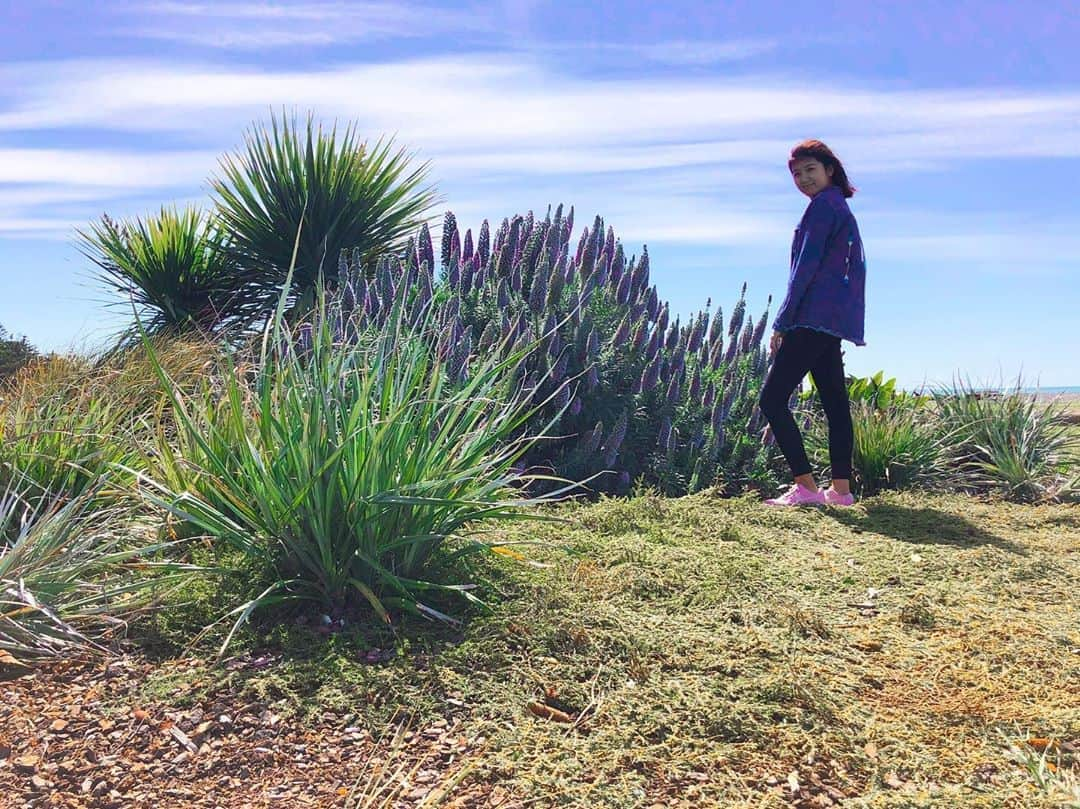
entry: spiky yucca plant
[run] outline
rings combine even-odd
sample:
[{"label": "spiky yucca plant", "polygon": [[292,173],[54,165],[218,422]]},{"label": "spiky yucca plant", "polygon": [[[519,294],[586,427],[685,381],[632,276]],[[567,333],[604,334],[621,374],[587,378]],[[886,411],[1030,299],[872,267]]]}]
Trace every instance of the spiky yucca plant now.
[{"label": "spiky yucca plant", "polygon": [[272,307],[288,271],[293,269],[292,289],[301,295],[313,289],[320,277],[333,281],[339,255],[344,248],[355,249],[367,260],[398,247],[403,238],[425,220],[426,211],[437,201],[433,188],[423,185],[429,165],[412,168],[404,149],[391,153],[391,142],[378,141],[372,148],[360,141],[354,124],[339,133],[335,125],[327,132],[309,116],[304,127],[284,115],[272,118],[269,127],[256,124],[246,136],[244,149],[221,159],[222,176],[212,181],[219,216],[230,237],[230,251],[240,263],[258,272],[262,280],[275,286],[267,300]]},{"label": "spiky yucca plant", "polygon": [[[80,249],[99,269],[98,278],[123,296],[122,306],[133,306],[146,331],[152,334],[176,334],[189,331],[210,331],[226,323],[250,318],[258,298],[253,277],[234,262],[226,248],[227,237],[213,219],[194,207],[181,209],[163,207],[157,215],[117,222],[106,215],[86,231],[79,231]],[[136,333],[132,330],[125,335],[128,342]]]}]

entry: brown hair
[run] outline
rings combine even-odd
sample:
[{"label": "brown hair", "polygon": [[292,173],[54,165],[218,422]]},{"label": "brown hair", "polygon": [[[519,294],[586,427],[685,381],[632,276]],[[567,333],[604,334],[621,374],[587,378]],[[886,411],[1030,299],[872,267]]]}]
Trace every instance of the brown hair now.
[{"label": "brown hair", "polygon": [[832,182],[841,189],[845,198],[851,198],[857,189],[850,183],[845,170],[841,162],[827,145],[818,139],[810,139],[804,141],[793,148],[788,163],[789,171],[796,161],[802,159],[816,159],[827,169],[831,166],[833,167]]}]

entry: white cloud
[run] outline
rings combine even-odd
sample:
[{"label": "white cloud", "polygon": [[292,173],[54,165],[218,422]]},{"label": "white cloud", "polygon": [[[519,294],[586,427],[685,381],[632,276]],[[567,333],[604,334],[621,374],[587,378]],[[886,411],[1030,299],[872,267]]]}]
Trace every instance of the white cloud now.
[{"label": "white cloud", "polygon": [[[314,110],[322,121],[356,121],[364,139],[391,132],[421,160],[432,160],[432,179],[439,183],[455,213],[494,217],[562,198],[582,210],[601,210],[629,244],[651,240],[703,244],[762,244],[787,231],[799,201],[791,198],[783,164],[792,143],[813,132],[834,145],[857,174],[919,173],[981,158],[1080,157],[1080,92],[896,90],[838,86],[830,88],[827,105],[794,83],[768,78],[725,79],[681,76],[643,79],[555,75],[535,59],[487,54],[446,56],[387,63],[351,64],[316,70],[280,70],[120,61],[63,62],[0,66],[0,82],[10,97],[0,108],[0,129],[48,134],[78,131],[90,140],[98,130],[132,133],[151,150],[155,141],[192,143],[193,149],[143,152],[115,149],[0,149],[0,184],[27,184],[0,206],[5,231],[48,229],[44,185],[74,195],[79,189],[98,188],[103,198],[161,188],[192,197],[216,169],[218,155],[239,145],[244,126],[276,109]],[[932,217],[905,239],[888,230],[879,246],[915,259],[938,250],[981,261],[1003,253],[975,236],[988,230],[983,224],[947,231],[944,218]],[[253,15],[263,6],[227,4],[206,13]],[[300,5],[279,13],[321,19],[327,8]],[[77,217],[96,200],[81,196],[62,214]],[[1071,232],[1054,236],[1054,252],[1071,242]]]},{"label": "white cloud", "polygon": [[877,148],[898,147],[957,157],[1008,154],[1080,155],[1080,92],[875,91],[833,87],[826,105],[797,85],[770,79],[656,78],[595,79],[552,75],[528,59],[484,55],[445,57],[389,63],[348,65],[322,70],[273,72],[208,66],[172,66],[125,62],[41,64],[6,68],[6,78],[19,90],[9,109],[0,114],[0,131],[76,126],[137,132],[163,130],[188,134],[234,132],[240,124],[281,106],[315,110],[323,118],[357,119],[366,130],[397,132],[411,143],[443,149],[523,148],[699,142],[718,138],[791,140],[791,133],[826,128],[848,141],[860,139]]},{"label": "white cloud", "polygon": [[[707,65],[726,62],[740,61],[774,51],[780,46],[777,40],[748,39],[717,42],[684,40],[671,41],[642,45],[636,48],[643,56],[657,62],[675,65]],[[615,46],[623,49],[628,46]]]},{"label": "white cloud", "polygon": [[198,182],[217,164],[218,153],[194,151],[146,153],[121,152],[96,149],[23,148],[19,149],[0,149],[0,183],[47,183],[72,187],[89,186],[104,189],[144,189],[173,186]]},{"label": "white cloud", "polygon": [[466,8],[452,10],[414,4],[351,1],[315,3],[196,3],[162,2],[134,5],[139,21],[127,30],[139,36],[225,49],[248,50],[306,45],[313,46],[425,37],[453,31],[457,34],[490,30],[486,15]]}]

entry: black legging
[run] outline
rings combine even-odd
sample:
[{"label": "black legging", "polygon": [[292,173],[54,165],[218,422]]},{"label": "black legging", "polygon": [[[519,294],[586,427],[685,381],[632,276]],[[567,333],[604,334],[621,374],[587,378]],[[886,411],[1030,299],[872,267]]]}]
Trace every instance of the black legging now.
[{"label": "black legging", "polygon": [[811,473],[811,468],[800,433],[788,406],[790,396],[808,372],[812,375],[828,420],[830,462],[833,479],[850,479],[854,436],[842,358],[840,338],[807,328],[797,328],[785,333],[760,395],[759,404],[772,429],[773,434],[795,477]]}]

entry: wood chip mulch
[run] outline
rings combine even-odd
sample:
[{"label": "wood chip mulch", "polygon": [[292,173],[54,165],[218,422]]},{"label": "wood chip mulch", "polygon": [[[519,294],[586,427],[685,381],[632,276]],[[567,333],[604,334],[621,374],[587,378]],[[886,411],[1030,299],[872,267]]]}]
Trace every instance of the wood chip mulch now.
[{"label": "wood chip mulch", "polygon": [[[497,786],[452,778],[484,746],[484,738],[467,738],[458,719],[452,717],[404,732],[396,745],[388,744],[386,735],[347,724],[349,717],[326,712],[317,724],[300,725],[282,719],[261,703],[243,702],[221,689],[202,704],[174,708],[167,704],[136,704],[138,686],[155,664],[131,657],[105,662],[59,662],[34,670],[0,671],[0,807],[92,807],[96,809],[192,807],[357,807],[366,805],[410,809],[438,789],[448,794],[440,805],[460,809],[510,809],[521,805]],[[358,795],[370,795],[381,787],[381,800],[360,803]],[[249,665],[267,664],[255,658]]]}]

